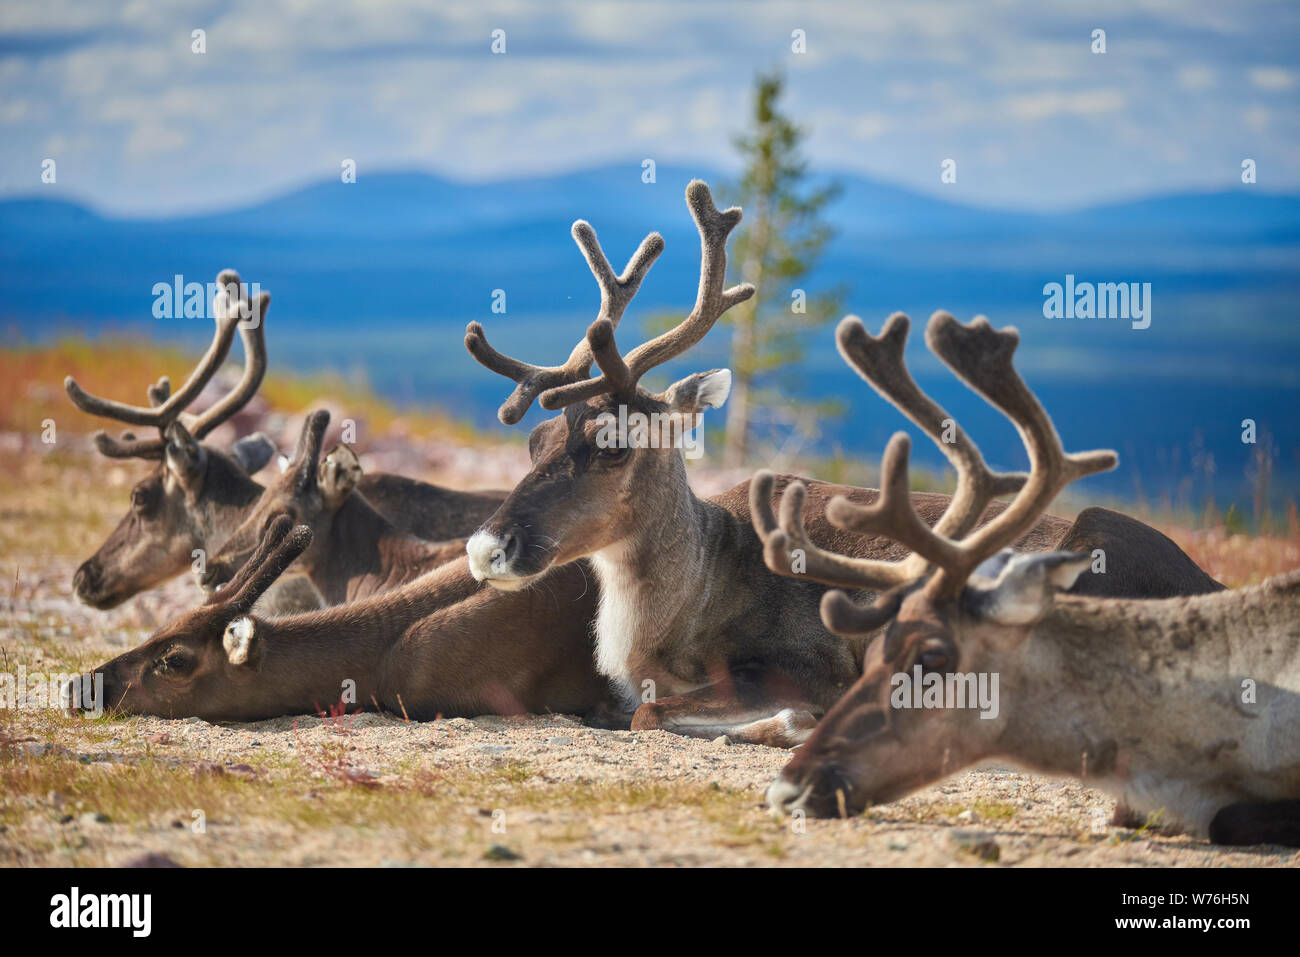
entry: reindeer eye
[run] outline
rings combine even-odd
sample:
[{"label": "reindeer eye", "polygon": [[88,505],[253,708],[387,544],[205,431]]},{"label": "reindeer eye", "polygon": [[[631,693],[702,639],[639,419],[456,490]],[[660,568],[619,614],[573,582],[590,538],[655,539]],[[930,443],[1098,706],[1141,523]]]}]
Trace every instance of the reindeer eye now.
[{"label": "reindeer eye", "polygon": [[950,659],[948,653],[941,648],[930,648],[922,651],[918,659],[924,671],[939,671],[945,669],[949,666]]},{"label": "reindeer eye", "polygon": [[172,650],[156,663],[155,670],[161,673],[184,671],[188,666],[190,658],[183,652],[179,650]]},{"label": "reindeer eye", "polygon": [[132,507],[138,510],[142,510],[146,508],[150,505],[152,498],[149,489],[142,487],[137,487],[132,490],[131,497]]},{"label": "reindeer eye", "polygon": [[627,446],[614,446],[605,448],[598,448],[597,455],[603,460],[609,462],[617,461],[626,457],[630,450]]}]

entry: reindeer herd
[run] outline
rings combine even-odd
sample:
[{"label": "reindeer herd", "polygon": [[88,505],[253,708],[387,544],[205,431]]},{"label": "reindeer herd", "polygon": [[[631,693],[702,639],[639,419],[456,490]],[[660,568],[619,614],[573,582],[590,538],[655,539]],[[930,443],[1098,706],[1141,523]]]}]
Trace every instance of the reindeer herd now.
[{"label": "reindeer herd", "polygon": [[[266,488],[252,478],[277,451],[260,433],[221,449],[203,440],[254,396],[266,372],[266,292],[251,301],[235,272],[219,275],[214,342],[175,394],[166,379],[148,387],[148,407],[90,396],[69,377],[66,392],[80,409],[157,435],[95,436],[102,455],[157,462],[132,492],[130,512],[73,579],[78,598],[104,609],[190,570],[196,548],[208,557],[199,576],[207,601],[99,668],[101,704],[118,713],[246,721],[314,711],[353,681],[358,704],[417,719],[488,713],[580,713],[588,723],[796,749],[766,797],[772,812],[843,816],[897,798],[989,758],[1081,778],[1116,794],[1121,820],[1164,811],[1163,821],[1222,844],[1300,844],[1300,570],[1228,592],[1155,528],[1112,510],[1087,507],[1073,522],[1046,511],[1066,484],[1117,465],[1113,451],[1066,453],[1049,417],[1012,365],[1019,334],[937,312],[926,327],[926,345],[961,381],[1011,419],[1028,450],[1030,473],[994,473],[954,419],[918,388],[902,359],[910,321],[896,313],[874,337],[855,316],[841,322],[836,339],[842,358],[933,441],[958,473],[953,496],[910,492],[906,433],[886,445],[879,491],[765,473],[709,499],[692,492],[680,445],[609,439],[609,423],[640,413],[690,431],[731,389],[728,370],[695,373],[654,394],[639,384],[646,372],[689,351],[753,286],[725,287],[726,245],[741,210],[718,210],[705,183],[691,182],[685,196],[702,242],[696,305],[680,325],[625,352],[614,341],[620,320],[665,243],[652,233],[616,275],[587,222],[572,229],[600,289],[600,312],[562,366],[536,366],[496,351],[477,322],[468,327],[465,346],[479,363],[516,383],[498,418],[514,425],[535,401],[557,414],[530,434],[531,471],[510,491],[460,492],[389,474],[366,475],[349,447],[322,448],[329,414],[309,414],[291,460]],[[949,689],[979,675],[998,679],[999,708],[899,706],[899,675]],[[244,347],[244,374],[231,391],[196,416],[187,410],[226,359],[238,331]],[[84,707],[89,675],[65,689],[68,707]]]}]

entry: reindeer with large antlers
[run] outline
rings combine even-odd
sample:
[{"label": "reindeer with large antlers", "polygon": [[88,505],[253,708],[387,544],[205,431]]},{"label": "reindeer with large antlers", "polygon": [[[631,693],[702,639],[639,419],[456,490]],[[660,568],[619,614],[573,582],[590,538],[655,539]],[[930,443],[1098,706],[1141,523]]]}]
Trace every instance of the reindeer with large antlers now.
[{"label": "reindeer with large antlers", "polygon": [[[1028,555],[1011,549],[1069,482],[1116,465],[1114,452],[1066,453],[1048,415],[1014,369],[1015,329],[994,330],[982,316],[967,327],[938,312],[927,327],[928,346],[962,381],[1008,417],[1021,433],[1032,465],[1028,477],[992,474],[968,439],[953,454],[959,485],[950,507],[932,529],[908,503],[908,439],[900,432],[889,441],[882,464],[882,496],[869,507],[832,499],[826,515],[839,529],[896,540],[911,553],[898,561],[865,560],[814,548],[801,526],[799,486],[786,489],[779,519],[762,507],[754,514],[772,570],[788,575],[791,549],[808,549],[808,574],[827,584],[879,593],[872,605],[860,605],[842,591],[827,592],[821,610],[827,628],[854,641],[887,625],[883,640],[872,644],[861,679],[831,711],[767,791],[774,813],[844,814],[894,800],[983,759],[1009,759],[1039,771],[1073,774],[1112,791],[1138,814],[1164,810],[1166,822],[1229,844],[1274,843],[1300,846],[1300,570],[1242,590],[1153,601],[1063,594],[1091,565],[1091,554],[1071,549]],[[840,353],[880,393],[929,431],[938,408],[916,389],[901,360],[905,323],[892,318],[880,337],[871,337],[857,317],[848,317],[837,331]],[[899,692],[916,684],[956,689],[981,675],[998,677],[998,705],[993,713],[962,705],[960,694],[917,709],[914,695]],[[1015,490],[1013,502],[977,530],[974,523],[994,493]]]},{"label": "reindeer with large antlers", "polygon": [[[796,581],[769,572],[749,516],[751,494],[762,508],[792,480],[789,476],[739,486],[707,501],[695,497],[687,480],[682,452],[673,442],[638,442],[631,425],[634,414],[670,423],[674,436],[695,424],[703,410],[723,404],[731,384],[728,370],[696,373],[655,394],[638,385],[643,375],[698,343],[726,310],[753,294],[750,285],[725,287],[726,240],[741,218],[738,207],[719,212],[705,183],[693,181],[685,196],[701,238],[701,272],[696,304],[683,323],[622,356],[615,343],[615,328],[664,244],[657,233],[645,239],[621,276],[615,274],[588,223],[576,223],[572,233],[600,287],[600,313],[562,366],[540,367],[505,356],[489,345],[479,323],[469,325],[465,345],[480,363],[518,384],[498,413],[503,424],[518,422],[533,401],[562,414],[536,427],[529,442],[534,467],[466,546],[474,576],[500,589],[526,588],[553,568],[588,556],[600,582],[600,607],[596,622],[597,666],[614,683],[635,727],[785,746],[797,744],[859,676],[865,640],[846,644],[824,629],[817,610],[826,586],[808,576]],[[1117,514],[1097,509],[1091,523],[1044,516],[1016,536],[1021,547],[1046,549],[1068,535],[1105,545],[1146,541],[1151,556],[1170,555],[1151,571],[1096,576],[1096,589],[1176,592],[1219,588],[1158,532]],[[789,509],[803,512],[811,545],[868,558],[901,558],[901,548],[883,537],[862,538],[827,523],[821,512],[835,494],[863,506],[876,501],[875,491],[813,483]],[[951,504],[944,495],[917,495],[912,497],[923,519],[934,522]],[[992,477],[977,493],[982,502],[1013,489],[1018,479]],[[610,436],[610,424],[628,422],[625,433]],[[963,439],[954,455],[969,455],[972,448]]]},{"label": "reindeer with large antlers", "polygon": [[[244,407],[257,391],[268,368],[264,325],[271,295],[264,291],[253,301],[234,270],[220,272],[213,307],[216,325],[213,341],[182,387],[174,394],[166,377],[148,388],[150,407],[140,407],[89,395],[70,376],[64,383],[70,398],[83,411],[136,427],[157,429],[157,436],[138,437],[130,431],[115,439],[101,430],[94,439],[101,453],[113,459],[139,459],[160,465],[132,489],[130,510],[92,557],[83,563],[73,578],[74,593],[86,604],[103,609],[113,608],[137,593],[163,583],[190,568],[195,549],[215,550],[240,526],[264,489],[253,477],[275,453],[275,445],[261,433],[239,439],[225,452],[204,439]],[[434,541],[468,535],[505,498],[502,492],[461,492],[383,473],[361,477],[358,493],[399,529]],[[237,329],[244,347],[244,368],[238,383],[225,395],[197,416],[187,411],[227,358]],[[283,610],[317,607],[320,598],[309,589],[290,589],[281,584],[275,605]]]}]

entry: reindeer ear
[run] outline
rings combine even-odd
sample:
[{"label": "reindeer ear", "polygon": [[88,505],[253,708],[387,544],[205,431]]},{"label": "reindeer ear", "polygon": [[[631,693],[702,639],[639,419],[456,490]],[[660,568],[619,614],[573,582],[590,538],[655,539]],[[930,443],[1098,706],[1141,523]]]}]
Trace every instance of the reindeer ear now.
[{"label": "reindeer ear", "polygon": [[693,374],[671,385],[662,395],[662,400],[675,412],[691,414],[703,412],[707,408],[718,408],[724,404],[729,394],[732,382],[732,375],[729,369],[717,369],[711,371]]},{"label": "reindeer ear", "polygon": [[964,592],[964,603],[967,611],[982,620],[1009,626],[1022,626],[1035,624],[1050,610],[1056,593],[1071,588],[1077,577],[1091,565],[1091,557],[1088,553],[1070,552],[1014,554],[1008,557],[999,554],[1001,565],[996,578],[990,582],[985,578],[969,585]]},{"label": "reindeer ear", "polygon": [[238,666],[248,663],[252,643],[255,633],[255,623],[251,617],[244,615],[233,620],[227,625],[223,638],[223,647],[231,664]]},{"label": "reindeer ear", "polygon": [[188,489],[195,489],[202,478],[205,455],[201,445],[180,422],[173,422],[167,428],[165,434],[165,460],[169,471],[178,482]]},{"label": "reindeer ear", "polygon": [[347,445],[339,445],[330,451],[320,463],[317,482],[326,507],[331,510],[337,509],[358,485],[364,472],[355,453]]},{"label": "reindeer ear", "polygon": [[250,476],[261,470],[276,452],[275,444],[263,432],[257,432],[237,440],[231,447],[231,454],[243,470]]}]

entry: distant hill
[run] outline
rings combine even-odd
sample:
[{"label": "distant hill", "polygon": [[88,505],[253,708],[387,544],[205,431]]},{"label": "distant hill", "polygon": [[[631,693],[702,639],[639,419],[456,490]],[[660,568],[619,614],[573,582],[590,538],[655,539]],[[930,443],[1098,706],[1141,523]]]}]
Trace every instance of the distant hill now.
[{"label": "distant hill", "polygon": [[[630,329],[658,309],[689,307],[698,281],[698,241],[683,202],[684,185],[695,175],[718,185],[717,171],[659,166],[656,184],[641,183],[639,163],[552,176],[466,184],[414,172],[364,173],[354,185],[323,181],[245,208],[169,219],[111,218],[47,192],[0,202],[0,335],[13,342],[124,326],[198,349],[210,333],[206,323],[152,318],[153,285],[180,275],[205,284],[228,265],[273,293],[271,349],[276,363],[363,373],[394,399],[456,403],[479,422],[489,425],[501,385],[467,359],[459,342],[467,320],[482,319],[500,347],[548,362],[560,361],[595,313],[598,294],[568,232],[574,218],[589,219],[619,270],[646,232],[659,229],[669,243],[628,316]],[[1219,491],[1241,482],[1251,450],[1241,448],[1238,423],[1247,416],[1264,422],[1277,445],[1276,482],[1295,481],[1300,463],[1300,198],[1245,185],[1215,193],[1169,195],[1060,213],[989,210],[944,199],[845,174],[842,194],[828,213],[838,233],[807,289],[843,284],[848,308],[874,324],[901,308],[920,325],[938,307],[965,318],[981,311],[1026,333],[1019,363],[1074,442],[1119,445],[1131,469],[1107,480],[1119,491],[1158,495],[1184,481],[1198,442],[1218,456]],[[829,330],[811,339],[808,360],[786,390],[848,398],[854,416],[828,425],[824,443],[874,455],[898,421],[839,360]],[[1152,283],[1152,327],[1134,331],[1126,321],[1044,319],[1043,286],[1070,274],[1082,281]],[[919,347],[919,329],[913,335],[917,376],[966,409],[970,404]],[[689,359],[700,368],[725,362],[725,331],[719,329]],[[1017,443],[993,413],[968,414],[1003,431],[1005,458],[1016,458]],[[507,315],[490,313],[492,290],[507,291]]]},{"label": "distant hill", "polygon": [[[361,299],[367,321],[460,319],[484,312],[492,289],[506,288],[511,313],[556,313],[593,300],[593,286],[567,232],[574,218],[589,219],[619,267],[645,233],[656,228],[667,237],[670,248],[643,289],[641,306],[686,303],[694,289],[697,244],[681,197],[692,175],[721,180],[707,170],[660,167],[656,184],[642,184],[639,166],[629,165],[550,177],[464,185],[423,173],[363,173],[356,183],[322,182],[244,209],[171,219],[108,218],[66,200],[37,197],[0,201],[0,279],[6,287],[0,317],[35,335],[54,316],[74,317],[87,322],[150,320],[151,286],[180,272],[187,280],[208,281],[229,264],[274,292],[278,323],[344,327],[356,321]],[[1051,215],[983,210],[856,177],[842,175],[843,195],[830,212],[839,234],[816,280],[850,283],[862,292],[852,305],[861,311],[928,295],[935,307],[956,299],[999,305],[1069,271],[1108,270],[1106,278],[1155,280],[1176,273],[1199,285],[1228,286],[1275,281],[1293,270],[1300,233],[1300,197],[1267,195],[1250,186],[1222,193],[1174,196]]]}]

